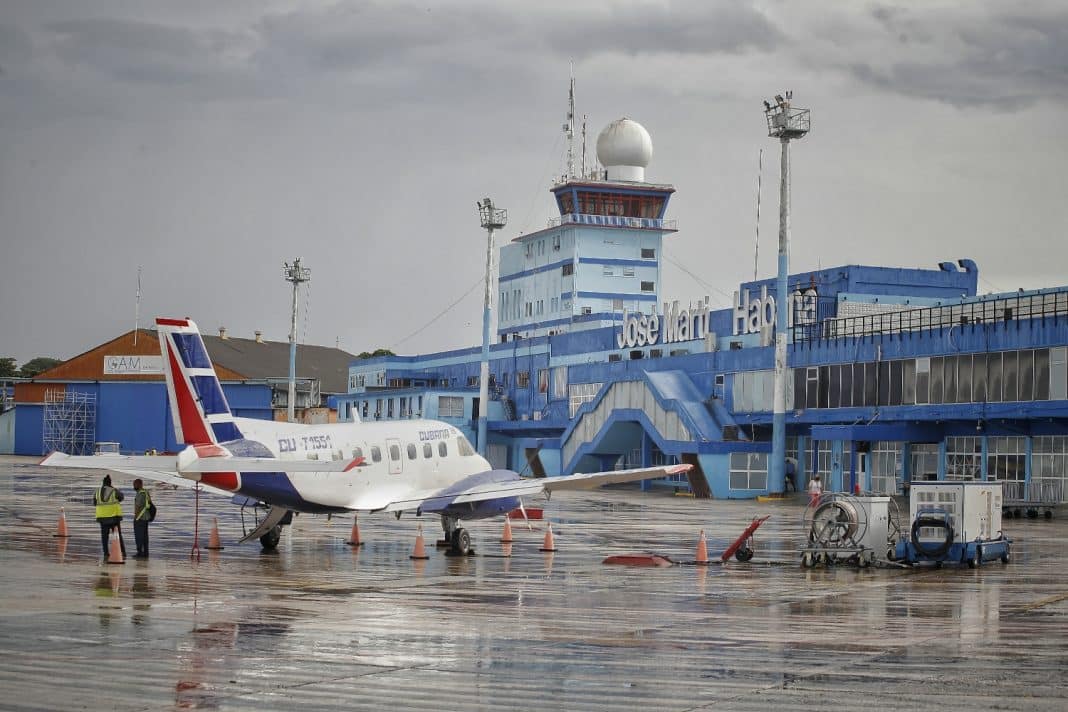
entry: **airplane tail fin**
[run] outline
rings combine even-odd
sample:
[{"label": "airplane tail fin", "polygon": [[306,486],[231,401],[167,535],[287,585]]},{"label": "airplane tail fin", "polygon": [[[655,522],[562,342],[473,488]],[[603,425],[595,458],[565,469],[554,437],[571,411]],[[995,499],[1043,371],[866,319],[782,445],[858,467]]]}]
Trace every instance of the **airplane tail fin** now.
[{"label": "airplane tail fin", "polygon": [[156,318],[172,416],[177,440],[188,445],[209,445],[240,439],[242,435],[235,422],[196,323],[189,319]]}]

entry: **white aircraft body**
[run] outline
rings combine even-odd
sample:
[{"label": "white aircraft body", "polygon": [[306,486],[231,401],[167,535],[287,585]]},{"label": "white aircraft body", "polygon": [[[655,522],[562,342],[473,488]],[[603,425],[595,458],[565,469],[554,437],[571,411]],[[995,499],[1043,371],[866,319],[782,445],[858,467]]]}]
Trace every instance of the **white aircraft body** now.
[{"label": "white aircraft body", "polygon": [[455,553],[468,553],[471,540],[460,522],[500,515],[522,507],[520,497],[567,489],[591,489],[603,484],[664,477],[690,470],[689,464],[543,478],[522,478],[514,471],[493,469],[457,428],[441,421],[409,420],[308,425],[233,417],[196,325],[192,320],[159,318],[157,324],[171,409],[177,440],[188,446],[176,456],[68,455],[53,452],[41,462],[48,466],[108,469],[144,478],[192,486],[196,483],[270,507],[264,519],[242,541],[258,537],[265,548],[277,547],[281,524],[290,521],[290,512],[333,513],[394,512],[398,517],[405,511],[440,515],[445,535]]}]

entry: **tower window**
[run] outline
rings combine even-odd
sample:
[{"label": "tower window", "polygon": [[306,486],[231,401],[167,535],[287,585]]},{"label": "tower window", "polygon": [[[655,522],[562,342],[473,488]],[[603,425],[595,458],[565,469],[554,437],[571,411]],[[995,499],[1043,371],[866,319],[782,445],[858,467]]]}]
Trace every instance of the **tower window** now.
[{"label": "tower window", "polygon": [[655,283],[651,281],[642,281],[640,287],[642,292],[655,292]]},{"label": "tower window", "polygon": [[641,248],[641,259],[655,259],[655,248]]},{"label": "tower window", "polygon": [[569,262],[562,265],[562,276],[566,276],[573,275],[574,271],[574,262]]}]

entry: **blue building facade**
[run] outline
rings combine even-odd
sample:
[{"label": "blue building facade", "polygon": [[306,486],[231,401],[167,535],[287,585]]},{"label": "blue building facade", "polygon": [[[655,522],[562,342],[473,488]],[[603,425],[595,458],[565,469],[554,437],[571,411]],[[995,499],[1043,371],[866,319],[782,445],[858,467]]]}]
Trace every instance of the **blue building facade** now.
[{"label": "blue building facade", "polygon": [[[656,483],[720,498],[748,498],[769,494],[775,318],[774,278],[740,283],[731,308],[714,308],[703,295],[687,303],[661,301],[661,246],[676,226],[664,216],[673,187],[612,178],[610,170],[602,179],[566,179],[553,189],[561,215],[545,230],[518,238],[500,251],[498,343],[491,347],[487,452],[492,464],[539,476],[677,462],[695,465],[687,480]],[[913,481],[932,479],[996,479],[1004,482],[1007,497],[1025,498],[1041,490],[1045,499],[1068,500],[1068,287],[978,296],[978,266],[967,258],[926,269],[849,265],[790,275],[788,317],[787,456],[793,460],[791,484],[800,490],[817,473],[828,490],[900,493]],[[480,349],[469,349],[358,361],[350,366],[348,394],[339,398],[339,419],[389,419],[431,417],[450,422],[474,440],[478,402]]]}]

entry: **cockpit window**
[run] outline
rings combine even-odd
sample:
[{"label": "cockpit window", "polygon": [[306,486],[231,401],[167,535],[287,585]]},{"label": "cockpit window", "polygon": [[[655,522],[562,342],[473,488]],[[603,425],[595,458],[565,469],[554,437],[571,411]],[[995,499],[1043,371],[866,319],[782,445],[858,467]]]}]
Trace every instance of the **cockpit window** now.
[{"label": "cockpit window", "polygon": [[458,447],[460,456],[472,456],[476,454],[468,440],[464,436],[459,436],[457,440]]}]

